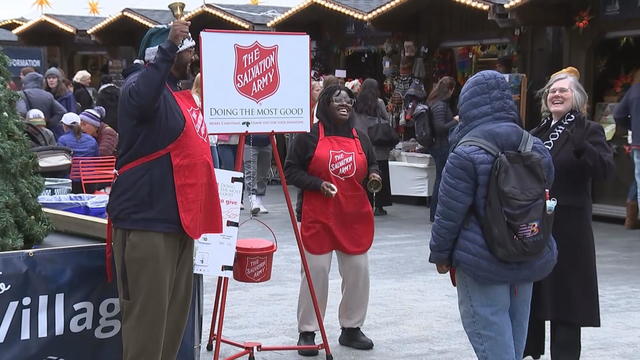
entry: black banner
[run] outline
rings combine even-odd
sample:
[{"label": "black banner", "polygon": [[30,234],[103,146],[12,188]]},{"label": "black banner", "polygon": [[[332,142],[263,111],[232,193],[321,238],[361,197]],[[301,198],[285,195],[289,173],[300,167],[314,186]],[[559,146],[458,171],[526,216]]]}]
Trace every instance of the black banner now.
[{"label": "black banner", "polygon": [[4,46],[0,48],[3,53],[9,57],[9,64],[8,69],[12,76],[18,77],[22,68],[25,67],[34,67],[36,71],[42,74],[44,69],[44,57],[42,48],[36,47],[24,47]]},{"label": "black banner", "polygon": [[[122,358],[120,309],[115,281],[108,284],[105,279],[104,244],[72,247],[0,253],[0,359],[59,360],[87,359],[96,360],[110,360]],[[199,288],[195,286],[190,315],[178,358],[180,360],[195,359],[194,345],[197,340],[194,307],[198,308]]]}]

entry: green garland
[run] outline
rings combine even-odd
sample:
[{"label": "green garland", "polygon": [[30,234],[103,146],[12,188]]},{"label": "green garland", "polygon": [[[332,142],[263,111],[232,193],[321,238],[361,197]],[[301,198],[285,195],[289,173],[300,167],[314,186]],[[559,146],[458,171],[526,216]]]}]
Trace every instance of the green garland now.
[{"label": "green garland", "polygon": [[9,89],[7,85],[10,78],[7,68],[8,58],[0,52],[0,251],[6,251],[32,248],[34,244],[40,244],[51,229],[50,224],[37,201],[37,197],[42,191],[44,187],[43,178],[37,174],[37,161],[35,156],[29,149],[28,141],[24,133],[22,123],[16,112],[15,103],[18,95]]}]

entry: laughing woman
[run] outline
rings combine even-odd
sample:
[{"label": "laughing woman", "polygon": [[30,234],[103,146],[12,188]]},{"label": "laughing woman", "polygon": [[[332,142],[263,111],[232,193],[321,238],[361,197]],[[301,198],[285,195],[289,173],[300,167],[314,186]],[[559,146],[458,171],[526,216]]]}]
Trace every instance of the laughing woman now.
[{"label": "laughing woman", "polygon": [[581,327],[600,327],[600,321],[595,250],[591,219],[592,215],[591,185],[593,180],[602,179],[613,173],[613,161],[612,152],[606,141],[602,126],[586,119],[586,107],[588,96],[579,81],[579,73],[572,67],[553,75],[542,91],[542,123],[531,132],[541,139],[552,155],[555,171],[555,180],[551,190],[551,196],[557,199],[552,233],[557,243],[558,251],[557,265],[548,277],[534,284],[531,308],[531,318],[525,354],[538,358],[544,353],[545,321],[551,321],[551,359],[579,359],[581,346]]},{"label": "laughing woman", "polygon": [[[363,350],[371,349],[374,343],[359,330],[364,323],[368,307],[369,291],[368,251],[372,244],[374,228],[373,216],[364,185],[368,178],[380,181],[374,149],[367,135],[354,128],[350,117],[354,100],[353,92],[342,86],[329,86],[323,90],[319,97],[317,109],[318,123],[314,124],[310,133],[300,134],[294,138],[286,159],[285,172],[287,181],[303,191],[298,219],[301,223],[302,240],[320,310],[324,319],[328,295],[329,275],[333,254],[335,250],[342,279],[342,297],[339,309],[339,320],[342,331],[338,341],[341,345]],[[299,345],[314,345],[315,332],[319,330],[307,282],[303,271],[298,304],[298,315]],[[318,354],[318,349],[298,350],[302,356],[314,356]]]}]

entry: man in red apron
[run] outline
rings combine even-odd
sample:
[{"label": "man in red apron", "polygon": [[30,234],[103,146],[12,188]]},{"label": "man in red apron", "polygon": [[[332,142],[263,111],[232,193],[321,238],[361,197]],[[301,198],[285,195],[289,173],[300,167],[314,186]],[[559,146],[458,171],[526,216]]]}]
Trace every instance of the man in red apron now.
[{"label": "man in red apron", "polygon": [[[373,348],[373,342],[359,330],[364,323],[368,305],[369,294],[368,251],[372,244],[374,232],[373,212],[363,185],[369,178],[380,180],[374,149],[367,135],[354,129],[349,120],[353,102],[353,93],[344,87],[330,86],[323,91],[318,102],[317,114],[320,120],[308,134],[300,134],[295,138],[285,164],[285,173],[288,181],[303,190],[301,213],[301,228],[302,240],[320,310],[324,318],[327,301],[329,274],[333,252],[337,255],[342,282],[342,297],[339,310],[339,320],[342,331],[338,342],[342,345],[362,350]],[[312,345],[318,326],[304,273],[303,272],[298,307],[299,345]],[[318,350],[298,350],[302,356],[317,356]]]},{"label": "man in red apron", "polygon": [[194,41],[189,37],[189,22],[176,21],[169,27],[154,27],[144,36],[139,55],[149,63],[128,75],[122,89],[118,115],[119,141],[118,176],[112,188],[108,210],[113,227],[113,248],[122,316],[123,359],[163,360],[176,358],[188,316],[193,280],[193,242],[204,233],[219,233],[222,228],[218,193],[204,120],[190,92],[179,88],[178,81],[188,78],[188,68],[193,56]]}]

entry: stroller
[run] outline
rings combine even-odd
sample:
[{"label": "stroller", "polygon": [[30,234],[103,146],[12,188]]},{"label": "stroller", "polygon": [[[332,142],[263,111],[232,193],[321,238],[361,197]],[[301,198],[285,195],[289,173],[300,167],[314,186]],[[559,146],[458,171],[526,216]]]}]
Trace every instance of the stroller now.
[{"label": "stroller", "polygon": [[60,146],[38,146],[31,148],[31,151],[35,153],[37,157],[39,167],[38,171],[44,178],[68,178],[72,164],[72,154],[73,152],[71,148]]},{"label": "stroller", "polygon": [[35,153],[37,157],[39,166],[38,172],[44,177],[57,178],[64,178],[68,177],[72,163],[72,149],[61,146],[52,146],[48,144],[44,135],[40,129],[32,124],[24,122],[24,131],[31,144],[31,151]]}]

